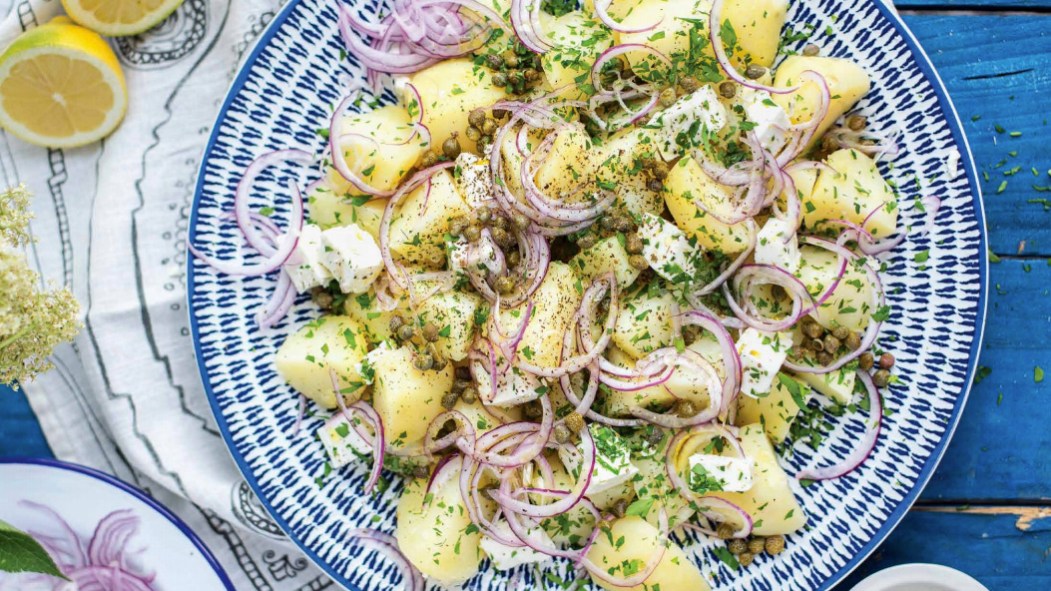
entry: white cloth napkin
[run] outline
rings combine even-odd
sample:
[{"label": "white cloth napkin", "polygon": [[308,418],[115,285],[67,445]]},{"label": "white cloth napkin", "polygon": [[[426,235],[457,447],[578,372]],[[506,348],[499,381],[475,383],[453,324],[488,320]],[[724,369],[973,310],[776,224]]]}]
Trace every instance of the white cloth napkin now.
[{"label": "white cloth napkin", "polygon": [[[57,352],[55,369],[24,389],[57,458],[99,468],[145,489],[181,516],[216,554],[238,590],[280,591],[337,588],[292,545],[254,499],[220,437],[199,380],[185,306],[185,238],[194,185],[202,152],[220,105],[241,60],[280,6],[279,0],[186,0],[173,17],[148,34],[112,42],[127,76],[130,104],[127,118],[115,134],[101,143],[77,150],[49,150],[30,146],[8,134],[0,135],[0,179],[6,186],[24,182],[35,193],[33,230],[39,241],[28,256],[47,278],[70,285],[84,308],[85,328],[75,343]],[[0,6],[11,10],[0,31],[0,42],[61,12],[59,0],[0,0]]]}]

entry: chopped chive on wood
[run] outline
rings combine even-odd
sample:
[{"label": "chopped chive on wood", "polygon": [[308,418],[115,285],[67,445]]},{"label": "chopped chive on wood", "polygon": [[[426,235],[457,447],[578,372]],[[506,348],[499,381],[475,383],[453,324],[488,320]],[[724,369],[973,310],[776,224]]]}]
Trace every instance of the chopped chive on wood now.
[{"label": "chopped chive on wood", "polygon": [[998,394],[997,401],[997,406],[1001,406],[1003,399],[1003,393],[1001,390]]},{"label": "chopped chive on wood", "polygon": [[1044,370],[1039,366],[1034,367],[1034,383],[1041,383],[1044,379]]},{"label": "chopped chive on wood", "polygon": [[973,382],[976,385],[980,383],[988,377],[992,372],[992,368],[985,366],[979,366],[974,377]]},{"label": "chopped chive on wood", "polygon": [[997,263],[1001,262],[1001,258],[996,254],[990,250],[988,252],[988,259],[990,263]]},{"label": "chopped chive on wood", "polygon": [[1013,138],[1017,138],[1022,136],[1024,134],[1020,131],[1013,131],[1008,135]]},{"label": "chopped chive on wood", "polygon": [[973,116],[971,118],[972,122],[976,122],[980,120],[981,119],[981,115],[972,115]]},{"label": "chopped chive on wood", "polygon": [[996,192],[999,194],[1003,193],[1006,189],[1008,185],[1008,184],[1007,180],[1003,180],[1000,184]]},{"label": "chopped chive on wood", "polygon": [[997,133],[1003,133],[1006,131],[1001,125],[997,124],[994,127]]}]

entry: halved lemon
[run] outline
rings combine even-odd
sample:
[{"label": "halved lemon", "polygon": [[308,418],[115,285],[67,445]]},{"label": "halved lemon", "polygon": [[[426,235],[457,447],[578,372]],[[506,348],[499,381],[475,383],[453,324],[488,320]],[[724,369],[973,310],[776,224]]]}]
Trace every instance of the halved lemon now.
[{"label": "halved lemon", "polygon": [[125,36],[138,34],[146,31],[159,23],[172,13],[185,0],[61,0],[67,13],[74,21],[99,33],[109,36]]},{"label": "halved lemon", "polygon": [[108,44],[97,34],[60,17],[44,25],[23,33],[0,56],[0,126],[27,142],[42,146],[64,148],[80,146],[100,139],[113,131],[124,116],[127,106],[127,92],[124,78],[116,56]]}]

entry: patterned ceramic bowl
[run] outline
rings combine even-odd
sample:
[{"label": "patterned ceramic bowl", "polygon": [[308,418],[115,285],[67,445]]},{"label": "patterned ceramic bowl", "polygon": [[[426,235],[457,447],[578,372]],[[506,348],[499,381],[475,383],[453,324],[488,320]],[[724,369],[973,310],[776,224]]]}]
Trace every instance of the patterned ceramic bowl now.
[{"label": "patterned ceramic bowl", "polygon": [[[719,589],[827,590],[858,565],[895,527],[933,474],[963,410],[976,363],[985,311],[987,272],[985,226],[977,180],[958,117],[932,65],[898,16],[880,2],[871,0],[793,0],[788,23],[796,30],[812,27],[826,55],[849,57],[860,62],[873,78],[873,90],[861,104],[875,129],[900,129],[902,152],[886,175],[900,187],[903,223],[915,226],[923,224],[918,197],[937,196],[943,203],[932,235],[908,239],[888,261],[885,282],[893,311],[880,342],[896,356],[902,380],[886,396],[889,409],[876,450],[861,468],[843,478],[795,491],[810,518],[810,527],[789,538],[787,550],[777,557],[763,556],[747,569],[735,573],[718,560],[703,540],[684,539],[688,550]],[[311,434],[321,420],[309,417],[298,437],[291,434],[297,411],[297,397],[275,372],[271,356],[287,335],[317,312],[305,297],[275,330],[258,330],[254,315],[270,294],[273,278],[241,279],[223,276],[192,260],[188,271],[191,316],[201,373],[219,424],[237,462],[260,499],[291,538],[334,579],[351,589],[374,590],[399,587],[397,570],[374,552],[347,542],[350,529],[366,526],[393,532],[397,485],[379,497],[362,496],[366,467],[346,467],[320,487],[315,480],[323,471],[325,457],[320,444]],[[268,29],[236,79],[219,116],[200,173],[191,225],[191,240],[206,251],[238,259],[244,254],[223,214],[231,209],[235,186],[246,166],[264,152],[293,147],[321,151],[323,142],[317,134],[352,79],[364,76],[353,56],[340,60],[342,45],[337,34],[335,0],[290,0]],[[816,459],[801,446],[790,462],[792,470],[818,460],[830,464],[846,453],[864,425],[857,420],[846,422]],[[555,587],[530,570],[515,575],[487,569],[466,584],[466,589],[503,591],[512,575],[534,588]],[[356,6],[366,14],[375,13],[377,4],[363,0]],[[286,179],[262,179],[278,194]],[[569,567],[558,567],[555,574],[567,578]]]}]

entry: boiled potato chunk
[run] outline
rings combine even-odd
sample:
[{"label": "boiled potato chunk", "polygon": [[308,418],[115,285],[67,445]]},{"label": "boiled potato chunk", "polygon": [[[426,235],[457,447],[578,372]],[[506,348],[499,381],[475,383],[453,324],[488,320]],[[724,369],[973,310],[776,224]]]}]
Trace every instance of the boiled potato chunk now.
[{"label": "boiled potato chunk", "polygon": [[[867,326],[876,310],[872,309],[872,287],[865,272],[854,263],[848,263],[844,276],[828,299],[814,312],[810,314],[818,323],[830,330],[842,326],[854,331],[862,331]],[[832,286],[838,276],[840,265],[839,256],[829,251],[815,246],[803,245],[800,249],[802,262],[798,276],[811,295],[818,298]]]},{"label": "boiled potato chunk", "polygon": [[771,99],[787,112],[794,123],[810,121],[816,114],[820,104],[821,93],[816,83],[803,81],[801,74],[806,71],[811,70],[823,76],[828,84],[832,98],[828,112],[818,128],[811,145],[829,129],[835,121],[855,106],[860,99],[870,91],[871,83],[868,74],[856,63],[850,60],[840,58],[796,55],[787,57],[777,69],[774,86],[781,88],[788,88],[802,84],[801,88],[791,94],[774,94]]},{"label": "boiled potato chunk", "polygon": [[[501,145],[501,154],[504,166],[504,179],[507,190],[517,199],[523,200],[524,190],[521,180],[521,167],[525,158],[519,150],[517,142],[518,130],[507,132]],[[544,139],[539,130],[532,129],[527,133],[528,137],[525,143],[528,150],[535,150]]]},{"label": "boiled potato chunk", "polygon": [[[390,322],[393,315],[401,313],[399,309],[388,311],[382,311],[373,291],[365,293],[354,296],[348,296],[343,306],[345,314],[359,322],[362,326],[364,335],[370,344],[374,346],[392,337]],[[407,305],[408,301],[407,296],[403,296],[403,305]]]},{"label": "boiled potato chunk", "polygon": [[[565,334],[571,327],[572,320],[580,304],[582,293],[577,290],[577,279],[570,267],[564,263],[552,262],[545,278],[531,298],[534,308],[528,325],[518,349],[520,355],[529,363],[544,368],[554,368],[560,365],[563,339]],[[515,309],[501,311],[500,323],[505,331],[517,330],[524,318],[525,305]]]},{"label": "boiled potato chunk", "polygon": [[[780,378],[776,378],[768,397],[758,398],[743,395],[738,397],[737,406],[737,414],[735,423],[740,426],[756,423],[761,425],[770,439],[775,443],[782,443],[788,435],[792,423],[798,415],[801,409],[789,389]],[[809,397],[809,389],[805,384],[800,384],[805,399]]]},{"label": "boiled potato chunk", "polygon": [[600,163],[593,157],[595,149],[587,132],[581,124],[572,124],[557,131],[549,153],[537,170],[535,177],[536,185],[540,192],[553,200],[558,199],[575,202],[594,193],[594,187],[591,182]]},{"label": "boiled potato chunk", "polygon": [[730,202],[733,192],[731,188],[720,184],[711,178],[693,158],[685,157],[672,167],[666,182],[665,201],[677,225],[689,236],[693,236],[702,247],[729,255],[739,254],[747,248],[749,241],[749,227],[743,223],[732,225],[724,224],[707,213],[695,204],[699,200],[710,208],[724,207]]},{"label": "boiled potato chunk", "polygon": [[331,185],[319,186],[307,196],[307,201],[310,220],[323,229],[356,224],[378,241],[380,223],[387,201],[386,199],[375,199],[355,194],[355,190],[350,188],[348,182],[347,187],[333,189]]},{"label": "boiled potato chunk", "polygon": [[365,137],[349,138],[339,144],[348,167],[369,185],[384,191],[392,191],[416,164],[425,149],[422,136],[414,133],[414,118],[400,105],[387,105],[366,113],[347,115],[340,124],[341,135],[354,134]]},{"label": "boiled potato chunk", "polygon": [[432,323],[439,328],[439,338],[434,344],[439,354],[453,361],[461,361],[466,358],[473,342],[475,331],[474,316],[481,303],[480,298],[474,294],[455,291],[446,291],[432,296],[420,303],[418,318],[420,324]]},{"label": "boiled potato chunk", "polygon": [[621,213],[625,213],[637,219],[642,218],[645,214],[660,215],[664,208],[664,199],[659,191],[655,191],[647,186],[648,177],[642,173],[642,159],[657,157],[656,142],[653,130],[642,128],[630,128],[610,136],[597,150],[597,158],[601,163],[596,172],[599,186],[614,187],[617,197],[613,207]]},{"label": "boiled potato chunk", "polygon": [[[795,377],[814,390],[839,403],[845,405],[849,404],[853,401],[857,376],[855,370],[844,368],[824,374],[819,374],[800,372]],[[809,365],[809,361],[805,359],[800,362],[801,365]]]},{"label": "boiled potato chunk", "polygon": [[450,175],[445,171],[440,171],[431,177],[430,187],[424,183],[404,198],[390,225],[389,238],[390,250],[398,258],[407,264],[435,269],[443,266],[446,262],[444,239],[454,218],[469,215],[470,209],[457,190]]},{"label": "boiled potato chunk", "polygon": [[[480,551],[481,533],[475,528],[469,528],[471,521],[459,491],[457,478],[451,478],[442,486],[427,495],[427,479],[415,479],[408,481],[398,502],[396,538],[400,550],[413,565],[429,580],[448,587],[457,586],[477,573],[483,556]],[[429,502],[424,503],[429,495]]]},{"label": "boiled potato chunk", "polygon": [[[708,375],[697,371],[688,364],[679,367],[665,383],[638,391],[622,391],[610,389],[606,396],[606,403],[609,414],[620,416],[630,416],[631,408],[670,405],[680,400],[693,402],[697,409],[704,409],[711,403]],[[618,348],[611,348],[607,358],[616,365],[627,368],[633,368],[636,362]]]},{"label": "boiled potato chunk", "polygon": [[368,361],[374,371],[373,394],[373,406],[382,419],[389,445],[396,448],[411,448],[421,442],[431,421],[444,410],[441,404],[442,396],[451,390],[454,379],[454,368],[449,363],[441,370],[420,371],[414,366],[412,350],[404,346],[397,349],[385,347],[378,348],[369,354]]},{"label": "boiled potato chunk", "polygon": [[650,295],[647,290],[624,302],[623,306],[618,316],[612,340],[615,345],[632,358],[637,360],[658,349],[671,345],[673,337],[672,315],[675,302],[674,297],[670,292],[662,290],[659,295]]},{"label": "boiled potato chunk", "polygon": [[742,428],[740,438],[745,453],[753,462],[753,486],[747,491],[739,493],[723,492],[712,492],[708,494],[722,498],[739,506],[751,516],[755,524],[753,533],[762,536],[793,533],[803,527],[806,523],[807,519],[801,507],[794,497],[790,487],[788,477],[778,463],[776,454],[761,424],[752,424]]},{"label": "boiled potato chunk", "polygon": [[610,47],[612,40],[611,32],[597,21],[587,18],[582,12],[574,11],[561,16],[548,19],[543,28],[543,32],[553,48],[540,57],[545,76],[547,89],[551,91],[563,89],[559,96],[568,100],[586,100],[587,96],[580,86],[591,82],[591,66],[601,53]]},{"label": "boiled potato chunk", "polygon": [[288,337],[278,350],[275,359],[276,369],[283,379],[299,392],[325,408],[335,408],[337,404],[332,375],[335,371],[340,388],[349,403],[361,397],[361,377],[358,367],[368,352],[365,328],[355,319],[345,316],[322,316]]},{"label": "boiled potato chunk", "polygon": [[[598,535],[587,555],[589,561],[610,576],[620,579],[629,578],[635,571],[625,572],[625,564],[640,570],[658,550],[661,542],[658,529],[639,516],[626,516],[600,526],[604,531]],[[701,572],[677,544],[671,541],[656,568],[644,582],[632,587],[613,586],[600,578],[592,575],[594,582],[607,591],[650,591],[658,588],[662,591],[708,591],[710,587]]]},{"label": "boiled potato chunk", "polygon": [[724,21],[729,20],[733,27],[737,40],[737,47],[730,59],[738,66],[748,63],[755,63],[768,68],[772,66],[776,58],[781,37],[781,29],[785,23],[789,3],[788,0],[728,0],[724,5],[722,17]]},{"label": "boiled potato chunk", "polygon": [[893,235],[896,230],[898,214],[897,199],[892,189],[883,178],[874,160],[865,154],[855,150],[839,150],[828,156],[826,162],[833,170],[821,170],[809,198],[803,198],[804,223],[811,228],[816,228],[821,221],[843,219],[863,226],[878,239]]},{"label": "boiled potato chunk", "polygon": [[585,287],[593,280],[610,272],[614,274],[618,287],[621,292],[635,281],[640,274],[640,270],[632,266],[629,261],[630,256],[627,251],[619,236],[611,236],[580,252],[570,261],[569,265],[584,282]]},{"label": "boiled potato chunk", "polygon": [[[466,136],[465,131],[468,126],[468,117],[471,111],[489,106],[506,97],[505,90],[492,84],[493,72],[482,66],[475,65],[469,58],[445,60],[413,75],[410,81],[420,94],[423,105],[423,122],[431,132],[431,146],[438,148],[455,132],[463,150],[477,151],[476,143]],[[415,98],[411,92],[406,92],[405,97],[411,112],[411,102]]]}]

